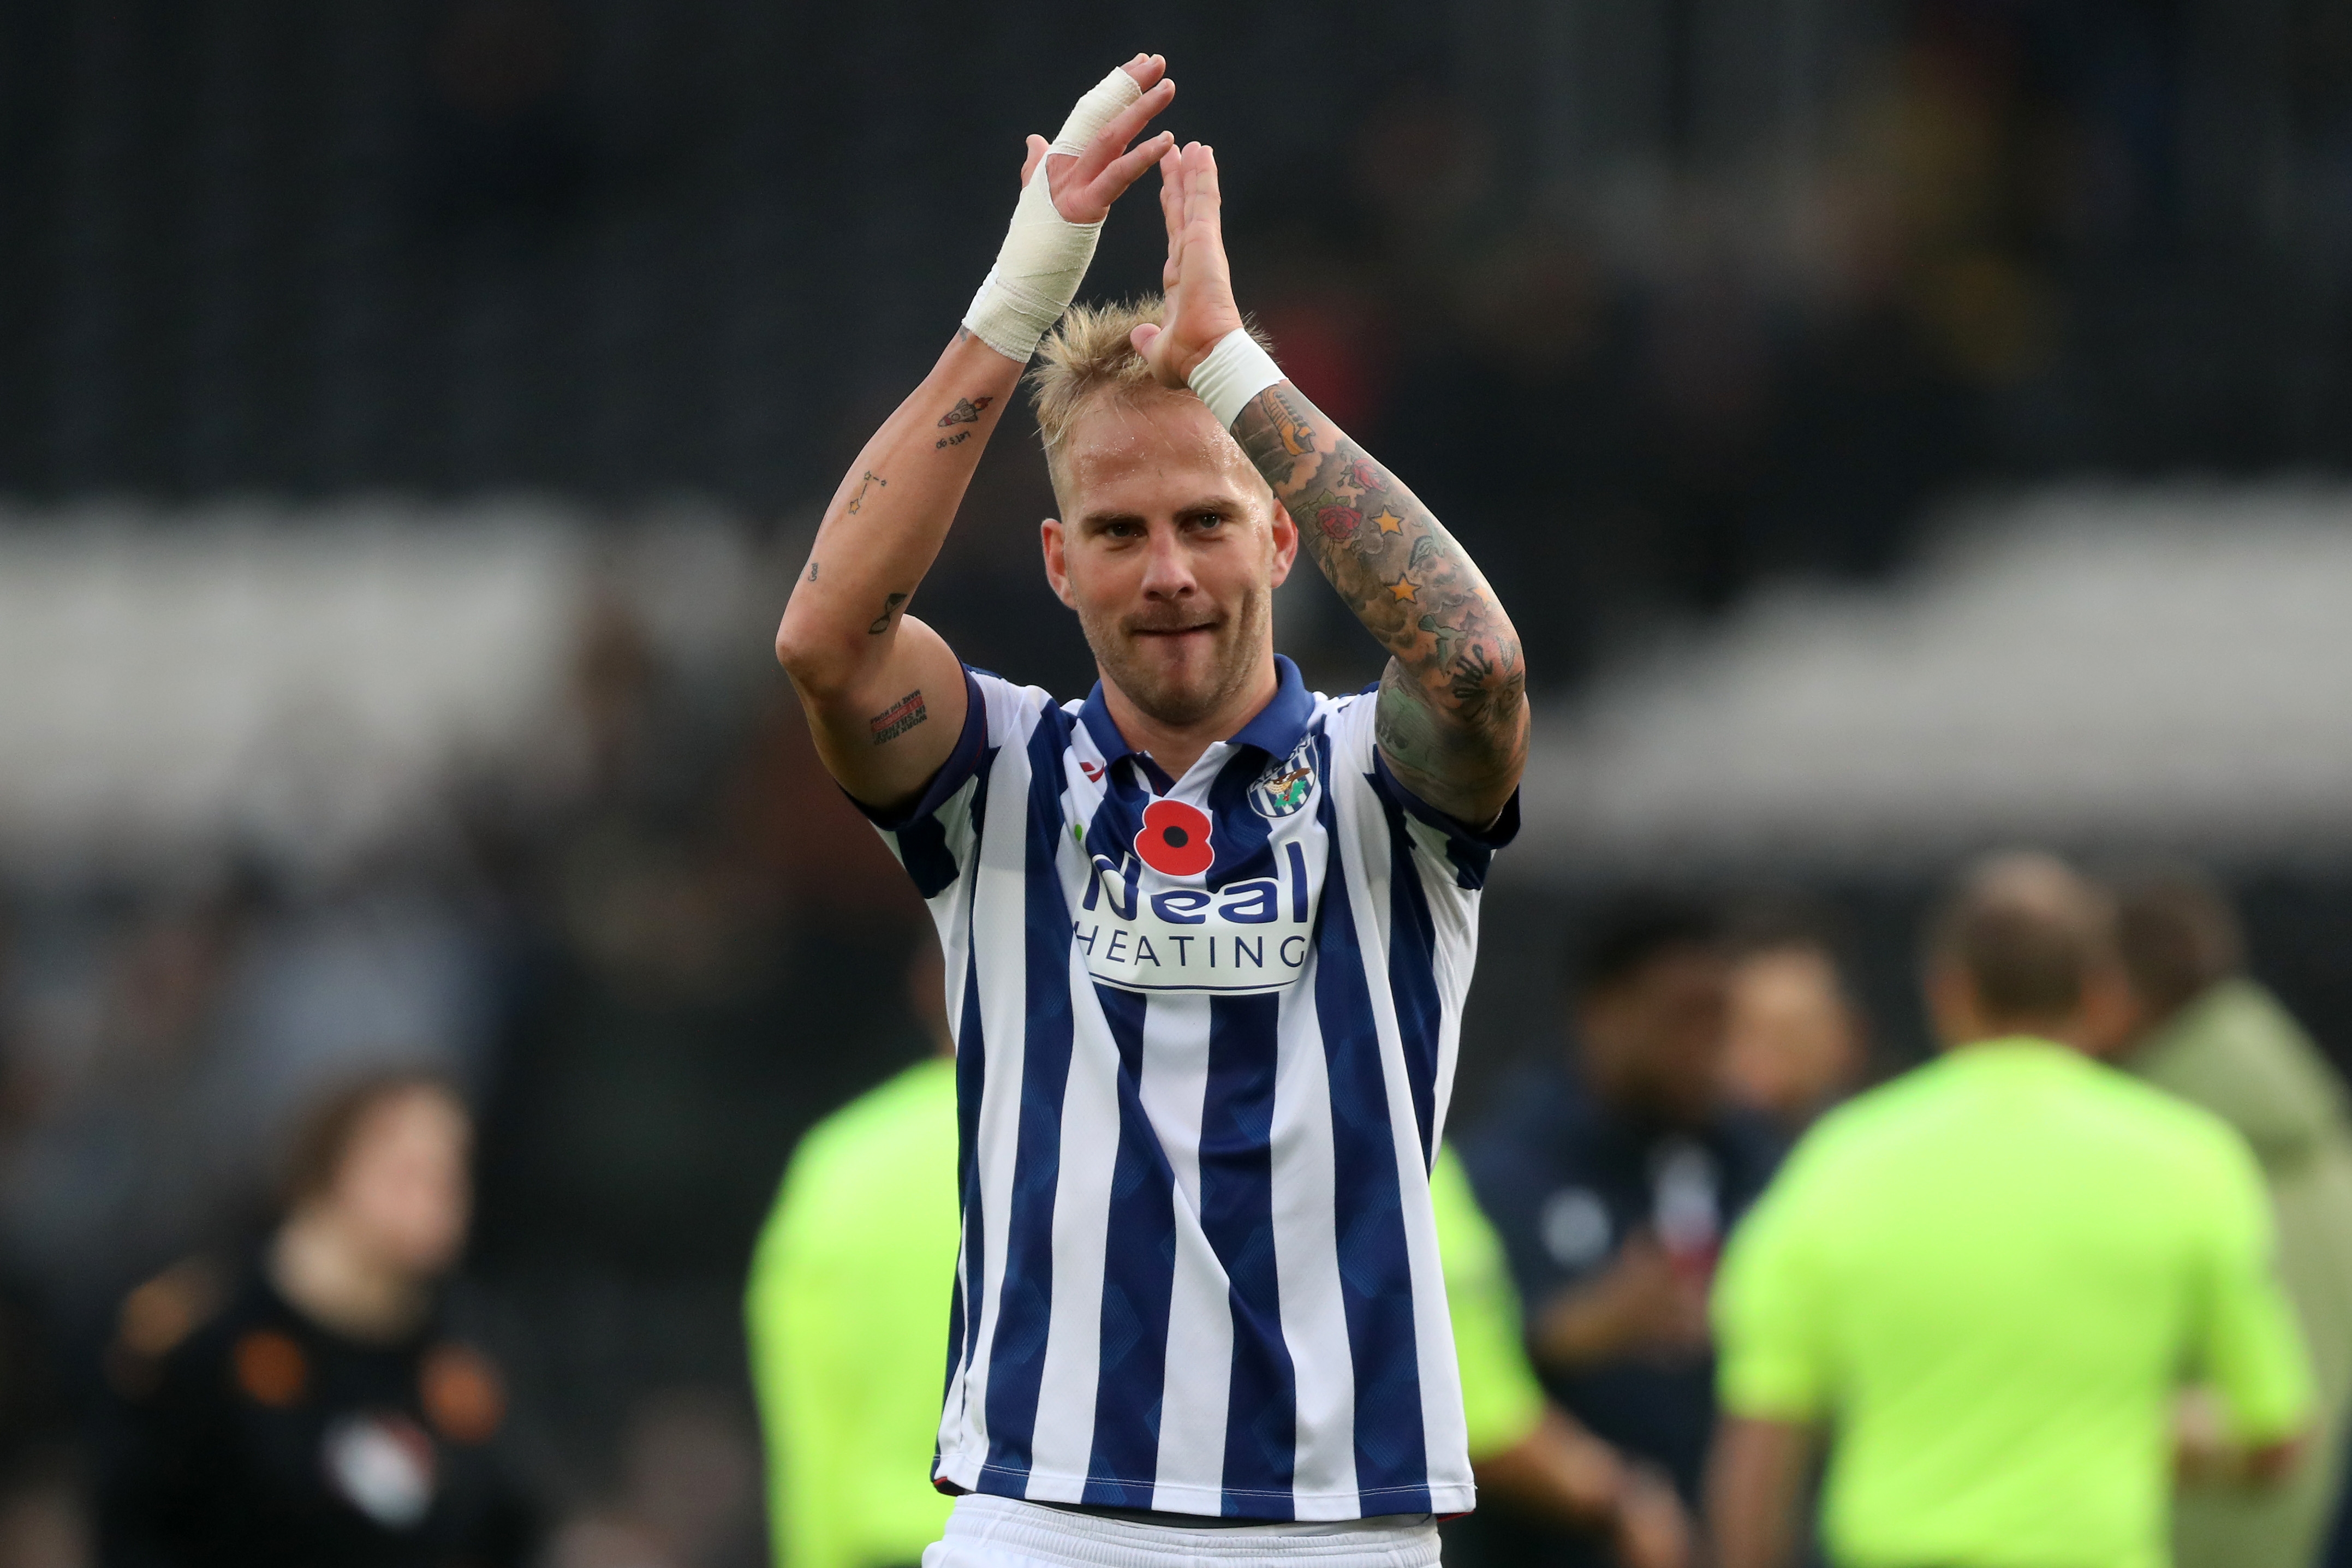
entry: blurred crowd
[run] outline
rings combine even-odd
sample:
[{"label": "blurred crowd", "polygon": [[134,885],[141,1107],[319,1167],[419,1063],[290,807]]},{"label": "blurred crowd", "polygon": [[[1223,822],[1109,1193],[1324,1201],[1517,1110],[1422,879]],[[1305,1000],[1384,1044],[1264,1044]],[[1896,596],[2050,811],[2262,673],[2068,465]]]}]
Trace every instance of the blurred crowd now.
[{"label": "blurred crowd", "polygon": [[0,1563],[61,1565],[88,1561],[92,1419],[114,1397],[133,1310],[144,1281],[203,1280],[202,1300],[228,1303],[284,1210],[289,1161],[324,1103],[385,1075],[426,1074],[471,1107],[478,1187],[465,1283],[449,1293],[446,1321],[496,1364],[509,1397],[517,1477],[564,1563],[721,1563],[757,1551],[756,1468],[736,1308],[744,1256],[786,1152],[815,1116],[924,1048],[896,977],[914,903],[886,852],[821,773],[798,716],[752,641],[736,678],[681,670],[624,594],[594,598],[582,615],[565,703],[548,716],[529,776],[459,779],[425,827],[356,859],[311,863],[263,852],[226,852],[113,879],[16,879],[0,905]]},{"label": "blurred crowd", "polygon": [[[953,1142],[933,953],[896,867],[824,778],[786,695],[757,680],[695,696],[622,594],[588,604],[541,778],[463,782],[435,835],[327,875],[234,859],[146,886],[15,889],[0,977],[5,1121],[0,1131],[0,1564],[169,1563],[159,1531],[236,1531],[252,1521],[193,1507],[223,1385],[241,1420],[295,1423],[333,1462],[278,1479],[286,1519],[366,1515],[385,1531],[471,1531],[476,1560],[584,1568],[713,1568],[763,1560],[763,1515],[787,1563],[891,1568],[794,1502],[787,1453],[864,1454],[856,1368],[897,1367],[877,1478],[834,1473],[834,1493],[930,1529],[941,1506],[919,1475],[936,1396],[937,1247],[953,1247],[952,1191],[919,1189]],[[1447,1269],[1474,1412],[1482,1379],[1503,1447],[1481,1458],[1486,1506],[1449,1529],[1449,1562],[1666,1564],[1698,1534],[1718,1419],[1711,1285],[1726,1243],[1809,1127],[1871,1085],[1918,1071],[1905,1017],[1873,1016],[1889,982],[1839,898],[1634,890],[1579,901],[1555,963],[1500,967],[1481,987],[1518,991],[1514,1039],[1470,1037],[1471,1082],[1449,1135]],[[2181,1564],[2312,1563],[2337,1489],[2337,1424],[2352,1355],[2352,1132],[2338,1070],[2260,985],[2227,895],[2192,874],[2120,877],[2114,942],[2126,986],[2082,1041],[2093,1054],[2226,1119],[2271,1184],[2286,1288],[2306,1336],[2321,1401],[2301,1462],[2267,1493],[2248,1493],[2194,1398],[2181,1415]],[[865,1351],[785,1346],[776,1324],[835,1321]]]}]

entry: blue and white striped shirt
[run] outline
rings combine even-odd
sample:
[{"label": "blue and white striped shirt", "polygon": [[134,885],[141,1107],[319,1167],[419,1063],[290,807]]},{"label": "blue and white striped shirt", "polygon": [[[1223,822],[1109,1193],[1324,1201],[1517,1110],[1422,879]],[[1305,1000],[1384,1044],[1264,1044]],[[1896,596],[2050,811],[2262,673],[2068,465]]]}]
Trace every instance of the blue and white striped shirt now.
[{"label": "blue and white striped shirt", "polygon": [[1121,739],[1100,693],[1063,707],[1043,692],[969,672],[970,716],[953,755],[916,808],[880,826],[931,908],[943,943],[959,1059],[962,1228],[935,1480],[944,1488],[1039,1500],[1269,1520],[1328,1520],[1470,1509],[1475,1498],[1426,1176],[1443,1125],[1475,949],[1477,902],[1492,851],[1517,829],[1516,801],[1492,831],[1473,831],[1429,809],[1399,785],[1373,748],[1374,695],[1310,695],[1283,658],[1277,695],[1249,724],[1173,781]]}]

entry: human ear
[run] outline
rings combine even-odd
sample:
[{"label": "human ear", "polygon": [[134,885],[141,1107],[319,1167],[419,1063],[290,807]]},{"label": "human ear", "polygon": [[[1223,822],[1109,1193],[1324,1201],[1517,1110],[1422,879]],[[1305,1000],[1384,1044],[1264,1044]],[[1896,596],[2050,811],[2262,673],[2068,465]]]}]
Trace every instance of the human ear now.
[{"label": "human ear", "polygon": [[1054,592],[1065,606],[1075,610],[1075,604],[1069,586],[1066,553],[1066,534],[1064,527],[1058,519],[1048,517],[1041,521],[1041,548],[1046,578]]},{"label": "human ear", "polygon": [[1296,524],[1281,502],[1273,503],[1271,526],[1274,551],[1271,579],[1272,585],[1278,587],[1286,580],[1296,560],[1299,539]]}]

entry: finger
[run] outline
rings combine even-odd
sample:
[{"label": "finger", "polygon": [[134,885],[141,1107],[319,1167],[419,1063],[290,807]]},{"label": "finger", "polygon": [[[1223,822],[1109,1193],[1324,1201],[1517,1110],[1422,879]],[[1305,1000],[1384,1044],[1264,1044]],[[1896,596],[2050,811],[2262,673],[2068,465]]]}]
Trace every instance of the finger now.
[{"label": "finger", "polygon": [[1166,67],[1165,57],[1155,54],[1139,53],[1133,59],[1121,68],[1134,79],[1139,89],[1149,90],[1164,74]]},{"label": "finger", "polygon": [[1149,358],[1151,344],[1160,335],[1162,329],[1156,324],[1145,323],[1134,327],[1130,332],[1130,343],[1139,355]]},{"label": "finger", "polygon": [[1118,158],[1093,182],[1093,193],[1106,204],[1116,200],[1148,169],[1152,166],[1173,141],[1172,132],[1163,132]]},{"label": "finger", "polygon": [[1021,183],[1024,187],[1048,152],[1049,144],[1042,135],[1031,132],[1026,139],[1026,154],[1021,172]]},{"label": "finger", "polygon": [[1164,287],[1172,287],[1180,267],[1183,238],[1182,193],[1183,177],[1181,157],[1172,143],[1159,160],[1161,178],[1160,204],[1168,237],[1168,256],[1164,275]]},{"label": "finger", "polygon": [[1175,96],[1175,83],[1163,80],[1113,117],[1077,156],[1071,172],[1081,183],[1090,183],[1117,155],[1139,134],[1149,121],[1165,110]]},{"label": "finger", "polygon": [[1222,200],[1218,174],[1213,147],[1199,143],[1193,163],[1195,194],[1203,205],[1204,214],[1213,237],[1222,244]]}]

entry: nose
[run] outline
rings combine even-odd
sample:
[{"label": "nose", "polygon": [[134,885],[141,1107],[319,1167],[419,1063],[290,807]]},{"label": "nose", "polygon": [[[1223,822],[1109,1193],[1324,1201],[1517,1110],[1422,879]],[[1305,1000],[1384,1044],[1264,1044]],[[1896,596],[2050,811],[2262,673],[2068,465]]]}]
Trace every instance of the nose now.
[{"label": "nose", "polygon": [[1150,531],[1142,589],[1148,599],[1178,600],[1197,591],[1197,584],[1178,528],[1172,526],[1153,526]]}]

